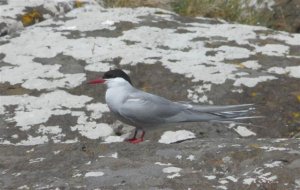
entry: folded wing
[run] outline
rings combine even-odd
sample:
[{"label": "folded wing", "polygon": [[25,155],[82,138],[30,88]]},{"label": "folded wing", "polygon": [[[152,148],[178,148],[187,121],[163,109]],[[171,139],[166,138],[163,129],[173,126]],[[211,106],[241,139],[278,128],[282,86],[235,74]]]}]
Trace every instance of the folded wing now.
[{"label": "folded wing", "polygon": [[121,107],[120,112],[121,115],[132,122],[146,124],[159,124],[168,123],[187,122],[210,121],[220,122],[227,121],[233,121],[250,118],[256,118],[248,116],[255,110],[252,104],[233,105],[227,106],[212,106],[198,105],[180,102],[173,102],[161,97],[140,91],[131,94],[126,100]]},{"label": "folded wing", "polygon": [[138,123],[153,124],[162,124],[167,122],[166,118],[172,117],[178,114],[185,109],[185,106],[181,104],[172,102],[164,98],[154,95],[139,91],[141,92],[132,93],[126,100],[121,107],[120,111],[120,115],[130,120]]}]

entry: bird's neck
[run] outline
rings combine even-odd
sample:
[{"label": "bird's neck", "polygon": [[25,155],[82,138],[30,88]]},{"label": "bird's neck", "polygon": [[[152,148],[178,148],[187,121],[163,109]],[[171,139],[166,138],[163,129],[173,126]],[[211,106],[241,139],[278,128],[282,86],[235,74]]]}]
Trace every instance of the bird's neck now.
[{"label": "bird's neck", "polygon": [[105,99],[107,104],[109,108],[112,112],[118,112],[119,108],[124,102],[130,93],[132,88],[134,88],[130,85],[131,86],[125,86],[121,85],[117,86],[113,85],[114,86],[108,86],[108,89],[106,90]]}]

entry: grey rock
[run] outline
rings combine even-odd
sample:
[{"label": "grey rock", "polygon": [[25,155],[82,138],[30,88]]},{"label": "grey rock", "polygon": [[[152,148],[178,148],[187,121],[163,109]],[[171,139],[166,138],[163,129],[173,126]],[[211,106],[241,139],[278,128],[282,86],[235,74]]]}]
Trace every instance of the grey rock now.
[{"label": "grey rock", "polygon": [[[203,18],[185,18],[164,10],[147,8],[129,9],[104,9],[100,7],[88,6],[72,10],[65,15],[67,19],[49,19],[20,31],[18,35],[7,35],[0,38],[1,49],[0,60],[0,184],[2,189],[56,189],[189,189],[215,189],[219,188],[236,189],[298,189],[296,181],[300,179],[299,164],[299,139],[289,138],[298,134],[299,90],[299,45],[300,37],[295,34],[279,32],[260,27],[256,27],[234,24]],[[212,123],[191,123],[162,127],[147,131],[145,142],[135,145],[124,142],[109,143],[108,138],[123,139],[130,134],[132,128],[118,124],[104,104],[105,86],[89,86],[85,84],[87,80],[99,77],[107,70],[115,67],[123,69],[131,76],[134,86],[149,92],[174,100],[187,100],[202,104],[229,104],[252,103],[257,105],[256,115],[265,115],[265,119],[245,120],[246,124],[233,125]],[[165,132],[187,130],[195,134],[195,139],[184,139],[171,144],[157,143]],[[238,126],[243,126],[243,131],[238,131]],[[266,81],[263,77],[272,77]]]},{"label": "grey rock", "polygon": [[288,168],[295,169],[300,168],[300,159],[296,159],[298,160],[295,160],[287,166],[290,167]]}]

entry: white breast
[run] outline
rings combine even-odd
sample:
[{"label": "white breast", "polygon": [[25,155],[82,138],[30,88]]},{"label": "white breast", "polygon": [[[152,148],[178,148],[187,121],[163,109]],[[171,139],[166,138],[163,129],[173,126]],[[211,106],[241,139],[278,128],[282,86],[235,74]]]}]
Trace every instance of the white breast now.
[{"label": "white breast", "polygon": [[106,83],[107,87],[106,95],[105,96],[106,102],[111,111],[115,113],[119,113],[119,111],[126,99],[132,90],[133,88],[127,81],[122,78],[115,78],[111,79],[108,79]]},{"label": "white breast", "polygon": [[121,88],[110,88],[108,89],[107,89],[105,97],[106,101],[106,102],[108,106],[111,111],[116,113],[121,107],[126,97],[126,95],[122,90]]}]

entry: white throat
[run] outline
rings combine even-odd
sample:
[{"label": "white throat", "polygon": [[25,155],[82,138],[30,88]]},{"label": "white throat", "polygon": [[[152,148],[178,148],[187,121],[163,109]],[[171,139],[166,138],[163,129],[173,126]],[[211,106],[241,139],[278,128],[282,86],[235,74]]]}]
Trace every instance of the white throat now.
[{"label": "white throat", "polygon": [[117,113],[119,108],[127,97],[128,97],[128,93],[130,93],[131,92],[133,88],[130,83],[122,78],[113,78],[111,79],[105,79],[108,80],[104,83],[107,85],[106,95],[105,96],[106,102],[111,111]]}]

